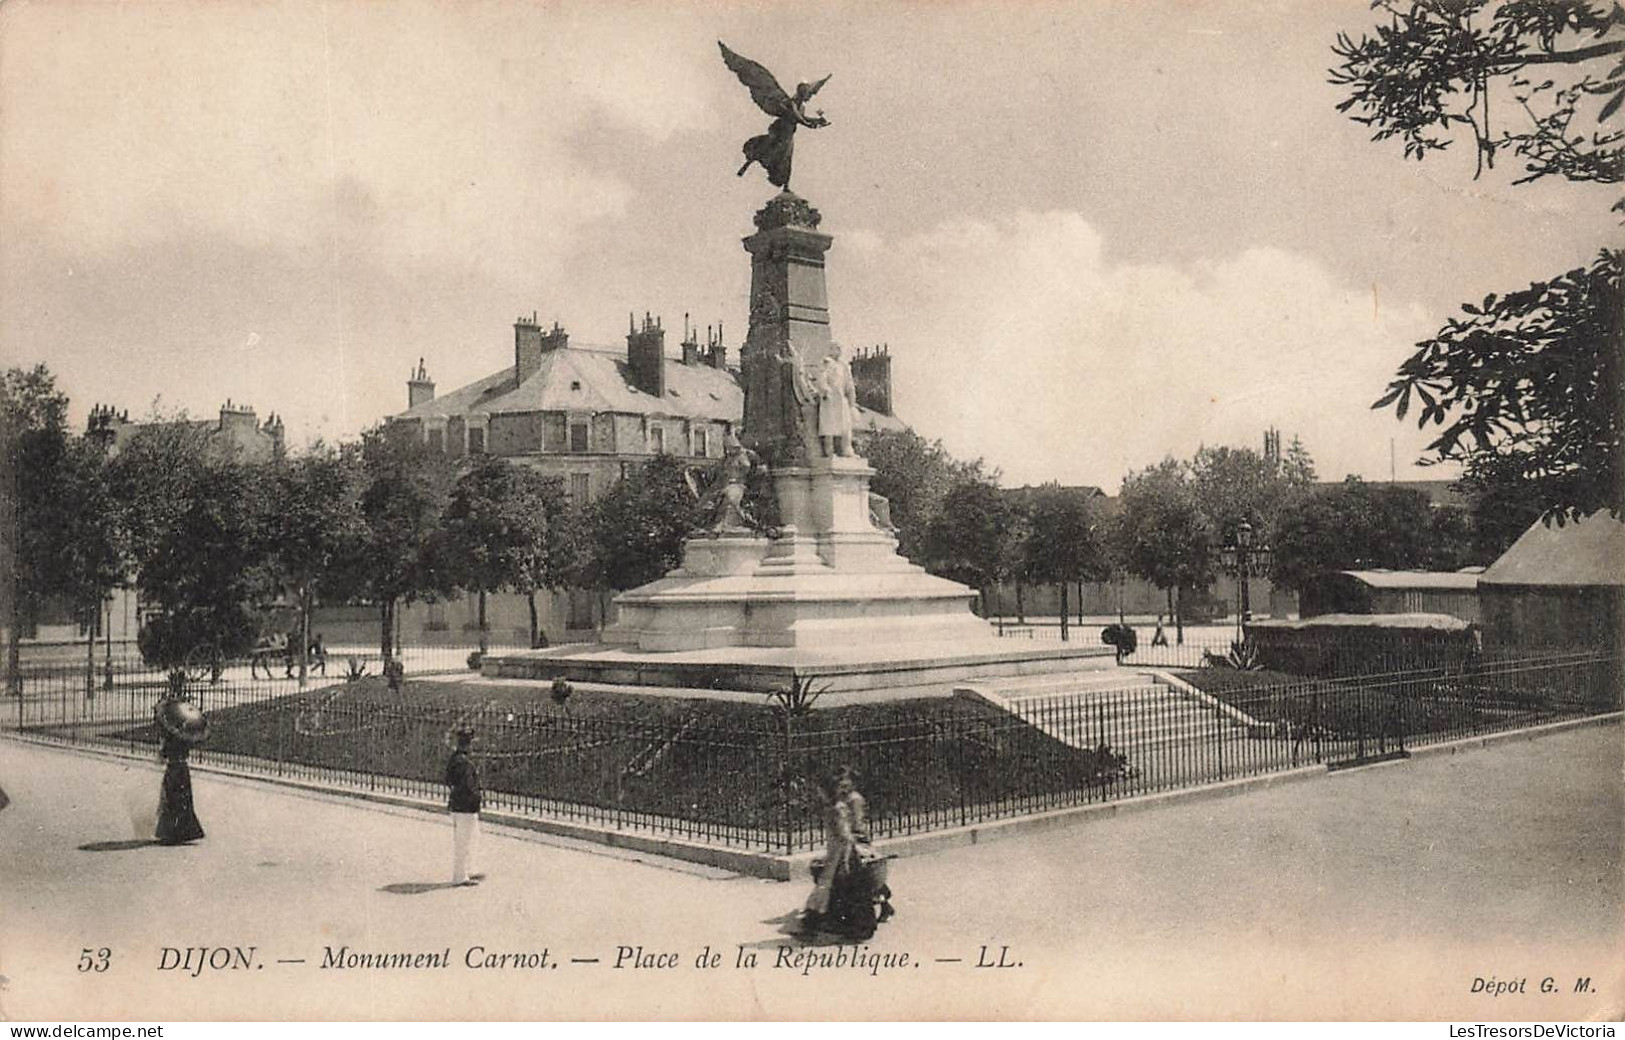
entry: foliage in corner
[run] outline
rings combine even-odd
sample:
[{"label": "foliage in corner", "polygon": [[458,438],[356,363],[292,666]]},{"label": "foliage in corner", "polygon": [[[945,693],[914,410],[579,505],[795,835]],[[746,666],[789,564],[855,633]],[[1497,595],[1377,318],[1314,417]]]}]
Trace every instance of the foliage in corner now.
[{"label": "foliage in corner", "polygon": [[810,713],[815,702],[830,688],[828,684],[815,686],[812,676],[798,676],[793,678],[790,689],[770,691],[770,701],[781,714],[787,717],[800,717]]}]

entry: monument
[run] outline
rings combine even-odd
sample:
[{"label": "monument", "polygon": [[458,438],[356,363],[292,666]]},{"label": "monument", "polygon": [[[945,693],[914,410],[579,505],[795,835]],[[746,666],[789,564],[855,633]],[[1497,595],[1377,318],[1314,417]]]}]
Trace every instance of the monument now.
[{"label": "monument", "polygon": [[[856,406],[849,359],[831,335],[824,260],[833,242],[814,207],[789,189],[795,128],[829,126],[822,113],[808,118],[802,106],[830,77],[786,93],[763,67],[721,46],[723,58],[774,122],[768,133],[745,142],[742,174],[758,163],[781,192],[754,215],[755,232],[742,239],[752,265],[749,331],[740,352],[745,414],[728,447],[709,528],[685,540],[682,564],[663,578],[616,596],[617,620],[604,631],[603,643],[491,656],[482,667],[485,675],[586,680],[754,691],[783,688],[794,677],[821,675],[834,689],[935,688],[966,677],[1069,670],[1078,658],[1110,653],[1104,648],[1012,643],[970,611],[976,590],[932,575],[899,555],[885,502],[869,491],[873,471],[853,449],[852,429]],[[768,468],[781,522],[765,534],[751,523],[743,497],[748,475],[759,464]]]}]

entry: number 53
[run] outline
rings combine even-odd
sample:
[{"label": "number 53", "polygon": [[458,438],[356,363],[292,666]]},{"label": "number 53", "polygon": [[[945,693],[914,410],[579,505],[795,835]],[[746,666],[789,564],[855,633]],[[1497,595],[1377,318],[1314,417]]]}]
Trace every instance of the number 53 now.
[{"label": "number 53", "polygon": [[111,949],[105,947],[93,951],[89,948],[82,949],[77,968],[80,973],[91,972],[106,972],[110,966]]}]

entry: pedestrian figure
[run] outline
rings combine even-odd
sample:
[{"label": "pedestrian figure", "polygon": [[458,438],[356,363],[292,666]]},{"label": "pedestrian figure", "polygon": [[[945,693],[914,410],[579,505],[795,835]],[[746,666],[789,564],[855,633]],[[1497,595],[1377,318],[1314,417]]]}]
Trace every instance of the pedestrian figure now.
[{"label": "pedestrian figure", "polygon": [[293,678],[296,659],[297,649],[303,646],[303,641],[299,632],[295,630],[287,634],[285,638],[285,651],[284,655],[285,667],[285,678]]},{"label": "pedestrian figure", "polygon": [[327,660],[327,654],[322,633],[317,633],[310,646],[311,664],[311,671],[317,671],[325,677]]},{"label": "pedestrian figure", "polygon": [[1161,646],[1168,646],[1168,640],[1163,623],[1163,616],[1159,613],[1157,616],[1155,629],[1151,643],[1152,647]]},{"label": "pedestrian figure", "polygon": [[160,754],[166,764],[162,782],[155,832],[156,841],[163,845],[179,845],[202,839],[205,833],[195,812],[188,760],[190,748],[205,738],[207,727],[202,712],[189,700],[167,697],[159,704],[156,714],[160,732]]},{"label": "pedestrian figure", "polygon": [[475,872],[473,866],[477,853],[479,833],[480,790],[477,771],[469,753],[474,735],[473,730],[465,726],[455,732],[455,748],[446,765],[445,781],[449,788],[448,806],[453,823],[454,837],[452,883],[458,885],[474,885],[484,878],[484,874]]},{"label": "pedestrian figure", "polygon": [[857,772],[849,766],[843,766],[838,770],[836,792],[845,802],[850,813],[859,869],[863,871],[877,907],[876,923],[883,923],[896,914],[890,900],[892,893],[887,880],[886,858],[873,850],[871,833],[867,824],[867,802],[856,786]]},{"label": "pedestrian figure", "polygon": [[876,923],[872,893],[858,858],[850,803],[838,792],[839,782],[832,776],[816,781],[816,795],[822,811],[826,841],[825,856],[816,873],[816,884],[805,905],[800,927],[801,936],[811,938],[826,930],[851,940],[865,940],[873,936]]}]

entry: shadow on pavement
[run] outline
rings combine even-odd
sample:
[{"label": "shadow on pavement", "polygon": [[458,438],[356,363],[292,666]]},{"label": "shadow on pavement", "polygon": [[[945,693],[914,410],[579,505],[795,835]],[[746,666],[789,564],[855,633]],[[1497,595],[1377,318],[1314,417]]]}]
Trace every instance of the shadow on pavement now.
[{"label": "shadow on pavement", "polygon": [[79,851],[92,852],[107,852],[128,851],[151,846],[156,846],[160,844],[154,839],[134,839],[130,840],[93,842],[81,845],[77,847]]},{"label": "shadow on pavement", "polygon": [[379,891],[399,895],[417,895],[444,889],[463,887],[457,883],[449,881],[442,882],[408,882],[394,883],[383,886]]}]

